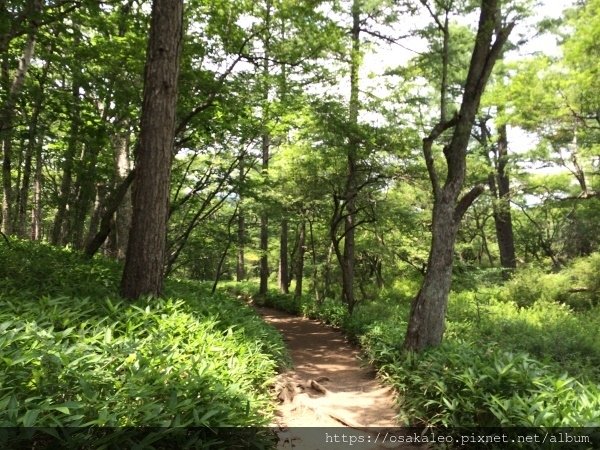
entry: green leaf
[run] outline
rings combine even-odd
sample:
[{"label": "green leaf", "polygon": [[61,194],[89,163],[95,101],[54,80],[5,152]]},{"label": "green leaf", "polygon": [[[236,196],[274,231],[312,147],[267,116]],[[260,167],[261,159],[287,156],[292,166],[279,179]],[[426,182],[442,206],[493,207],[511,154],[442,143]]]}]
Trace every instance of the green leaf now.
[{"label": "green leaf", "polygon": [[22,423],[24,427],[32,427],[35,423],[37,419],[40,412],[40,410],[35,409],[33,410],[27,410],[25,414],[20,420]]}]

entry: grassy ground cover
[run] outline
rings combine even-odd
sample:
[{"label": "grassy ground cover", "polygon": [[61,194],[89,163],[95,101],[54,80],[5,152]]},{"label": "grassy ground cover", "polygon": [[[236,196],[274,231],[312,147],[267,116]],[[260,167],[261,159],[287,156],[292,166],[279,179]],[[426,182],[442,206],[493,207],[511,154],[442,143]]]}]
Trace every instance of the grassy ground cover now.
[{"label": "grassy ground cover", "polygon": [[207,287],[197,283],[169,280],[165,298],[125,302],[116,295],[120,270],[118,265],[104,260],[84,261],[76,253],[44,245],[13,241],[10,247],[0,243],[0,400],[0,426],[52,427],[61,426],[153,427],[200,426],[211,427],[265,425],[270,419],[273,409],[268,389],[278,367],[287,363],[284,345],[277,332],[265,324],[251,309],[223,293],[211,296]]}]

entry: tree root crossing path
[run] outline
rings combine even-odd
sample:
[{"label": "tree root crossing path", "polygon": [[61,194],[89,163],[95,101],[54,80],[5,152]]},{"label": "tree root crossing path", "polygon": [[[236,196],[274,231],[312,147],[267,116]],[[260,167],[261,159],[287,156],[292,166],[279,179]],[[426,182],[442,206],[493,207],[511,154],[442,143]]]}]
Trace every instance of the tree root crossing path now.
[{"label": "tree root crossing path", "polygon": [[[265,321],[278,329],[287,345],[293,364],[293,369],[279,375],[274,390],[279,402],[273,426],[279,429],[279,448],[316,449],[331,450],[339,448],[368,449],[395,448],[414,449],[418,447],[388,443],[375,443],[378,429],[393,430],[398,429],[401,434],[394,407],[395,394],[391,388],[383,386],[375,377],[375,372],[372,368],[361,366],[358,349],[348,343],[342,333],[315,321],[291,315],[271,308],[257,307],[259,313]],[[340,435],[345,429],[354,436],[361,436],[362,443],[348,447],[348,442],[335,442],[330,438],[326,443],[323,433],[312,433],[297,427],[338,427]]]}]

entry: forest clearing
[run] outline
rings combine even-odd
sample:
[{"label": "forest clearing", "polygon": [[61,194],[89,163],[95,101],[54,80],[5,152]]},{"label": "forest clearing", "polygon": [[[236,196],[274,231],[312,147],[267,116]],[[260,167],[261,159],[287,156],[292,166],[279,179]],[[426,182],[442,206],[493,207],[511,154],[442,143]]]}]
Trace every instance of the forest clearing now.
[{"label": "forest clearing", "polygon": [[[0,138],[2,165],[0,241],[0,447],[51,448],[322,448],[335,448],[329,428],[345,430],[366,448],[600,448],[600,0],[5,0],[0,3]],[[476,444],[487,430],[516,433],[513,440]],[[406,439],[437,431],[455,443]]]}]

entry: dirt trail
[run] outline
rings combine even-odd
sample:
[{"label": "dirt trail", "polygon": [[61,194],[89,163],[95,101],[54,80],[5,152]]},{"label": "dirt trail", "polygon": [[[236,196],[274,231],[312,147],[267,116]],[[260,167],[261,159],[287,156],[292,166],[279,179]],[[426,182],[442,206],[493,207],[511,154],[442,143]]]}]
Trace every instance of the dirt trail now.
[{"label": "dirt trail", "polygon": [[[400,427],[395,420],[394,393],[376,380],[374,370],[361,366],[358,359],[359,351],[349,344],[341,333],[316,321],[294,316],[271,308],[257,307],[259,314],[282,333],[293,362],[293,369],[279,376],[276,388],[280,403],[273,426],[280,428],[280,448],[319,449],[351,448],[356,449],[397,448],[409,449],[415,447],[375,444],[377,431],[374,427],[385,427],[387,431]],[[362,435],[363,444],[348,447],[348,443],[323,442],[323,434],[312,436],[317,442],[311,442],[311,436],[305,432],[295,436],[294,429],[289,427],[350,427],[353,435]]]}]

